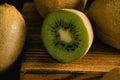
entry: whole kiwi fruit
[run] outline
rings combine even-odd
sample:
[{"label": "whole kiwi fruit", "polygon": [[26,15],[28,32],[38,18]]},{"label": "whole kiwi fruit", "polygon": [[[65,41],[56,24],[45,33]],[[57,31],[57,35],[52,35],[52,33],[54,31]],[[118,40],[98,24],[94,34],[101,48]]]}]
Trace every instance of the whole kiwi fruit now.
[{"label": "whole kiwi fruit", "polygon": [[89,20],[85,14],[77,10],[73,9],[59,9],[54,11],[49,14],[48,15],[45,19],[42,26],[41,33],[42,40],[45,47],[48,53],[55,59],[60,62],[70,62],[81,58],[87,53],[91,46],[93,41],[93,32],[92,27]]},{"label": "whole kiwi fruit", "polygon": [[21,14],[14,6],[10,5],[5,3],[6,4],[1,4],[0,7],[0,72],[1,72],[7,69],[13,64],[20,54],[23,48],[24,43],[26,34],[26,29],[25,22],[22,15]]},{"label": "whole kiwi fruit", "polygon": [[0,4],[7,3],[12,5],[16,7],[17,10],[22,11],[23,5],[24,4],[24,0],[0,0]]},{"label": "whole kiwi fruit", "polygon": [[42,17],[44,17],[49,13],[57,9],[70,8],[71,9],[72,8],[82,10],[84,9],[87,2],[87,0],[34,0],[35,5],[38,11]]},{"label": "whole kiwi fruit", "polygon": [[109,71],[109,72],[105,74],[101,80],[120,80],[120,68],[113,68],[113,69]]},{"label": "whole kiwi fruit", "polygon": [[94,0],[89,9],[88,8],[88,13],[87,13],[90,18],[92,23],[93,23],[94,26],[94,30],[97,37],[103,42],[117,49],[120,49],[120,0]]}]

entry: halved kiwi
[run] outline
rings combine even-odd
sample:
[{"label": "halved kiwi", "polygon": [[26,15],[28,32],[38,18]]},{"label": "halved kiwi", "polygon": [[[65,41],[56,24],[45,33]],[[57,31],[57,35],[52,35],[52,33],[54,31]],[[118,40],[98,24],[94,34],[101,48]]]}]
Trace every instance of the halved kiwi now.
[{"label": "halved kiwi", "polygon": [[45,19],[43,23],[41,31],[41,35],[43,42],[44,45],[49,54],[55,59],[61,62],[70,62],[82,57],[86,54],[90,47],[92,43],[93,39],[93,31],[90,23],[88,19],[85,14],[81,12],[73,9],[61,9],[50,13]]}]

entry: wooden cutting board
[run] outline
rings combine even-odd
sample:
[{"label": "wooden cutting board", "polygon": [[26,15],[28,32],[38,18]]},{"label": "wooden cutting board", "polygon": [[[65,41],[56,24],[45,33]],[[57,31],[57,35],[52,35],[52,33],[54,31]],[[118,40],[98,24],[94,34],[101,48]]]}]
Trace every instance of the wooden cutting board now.
[{"label": "wooden cutting board", "polygon": [[25,19],[27,27],[27,35],[26,40],[25,47],[23,51],[23,55],[20,72],[20,79],[23,80],[55,80],[53,79],[60,80],[62,79],[67,80],[88,80],[93,79],[91,80],[96,80],[102,76],[103,76],[103,74],[109,71],[114,68],[119,67],[120,67],[120,51],[117,50],[112,48],[112,47],[106,45],[99,41],[100,40],[95,39],[90,50],[89,51],[83,58],[69,63],[60,63],[50,57],[50,56],[44,48],[41,41],[40,31],[43,20],[39,15],[37,11],[33,2],[26,2],[24,5],[22,13]]}]

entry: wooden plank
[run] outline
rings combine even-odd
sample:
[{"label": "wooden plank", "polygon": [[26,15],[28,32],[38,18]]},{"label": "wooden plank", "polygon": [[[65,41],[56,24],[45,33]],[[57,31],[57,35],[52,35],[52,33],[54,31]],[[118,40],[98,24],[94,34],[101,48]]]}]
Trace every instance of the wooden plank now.
[{"label": "wooden plank", "polygon": [[101,80],[99,79],[104,76],[100,76],[104,74],[98,73],[90,73],[92,74],[86,73],[78,73],[80,74],[73,73],[75,74],[71,73],[72,74],[22,74],[21,79],[22,80]]},{"label": "wooden plank", "polygon": [[[84,73],[95,73],[95,75],[99,73],[104,73],[109,71],[114,68],[119,67],[120,67],[120,51],[113,49],[113,48],[106,45],[99,41],[100,40],[95,39],[93,44],[91,48],[87,54],[81,59],[68,63],[60,63],[50,57],[47,52],[44,48],[44,47],[41,41],[40,35],[40,31],[43,20],[40,16],[36,10],[35,5],[32,3],[34,2],[28,2],[24,4],[24,6],[22,14],[23,14],[26,21],[27,27],[27,35],[25,47],[23,54],[23,58],[21,66],[21,71],[20,69],[22,79],[21,80],[31,80],[30,78],[28,79],[23,79],[25,76],[29,76],[34,77],[41,74],[42,73],[47,73],[46,75],[48,75],[48,73],[53,73],[55,75],[56,72],[59,76],[59,73],[64,74],[62,73],[66,74],[65,77],[68,76],[69,76],[73,73],[79,73],[77,74]],[[44,74],[43,74],[40,76],[44,76]]]}]

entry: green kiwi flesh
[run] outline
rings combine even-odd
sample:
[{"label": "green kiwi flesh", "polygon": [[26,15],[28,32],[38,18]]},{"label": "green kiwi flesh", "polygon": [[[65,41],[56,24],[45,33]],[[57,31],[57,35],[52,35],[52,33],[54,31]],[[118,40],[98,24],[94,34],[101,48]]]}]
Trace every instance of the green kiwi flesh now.
[{"label": "green kiwi flesh", "polygon": [[[70,9],[60,9],[62,10],[57,10],[53,12],[50,13],[45,19],[42,26],[41,33],[42,40],[45,47],[49,54],[55,59],[60,62],[70,62],[82,57],[86,54],[90,47],[92,43],[93,39],[93,33],[92,28],[90,24],[88,19],[87,18],[83,13],[76,10]],[[86,20],[84,20],[80,17],[79,13],[80,14],[86,18]]]}]

